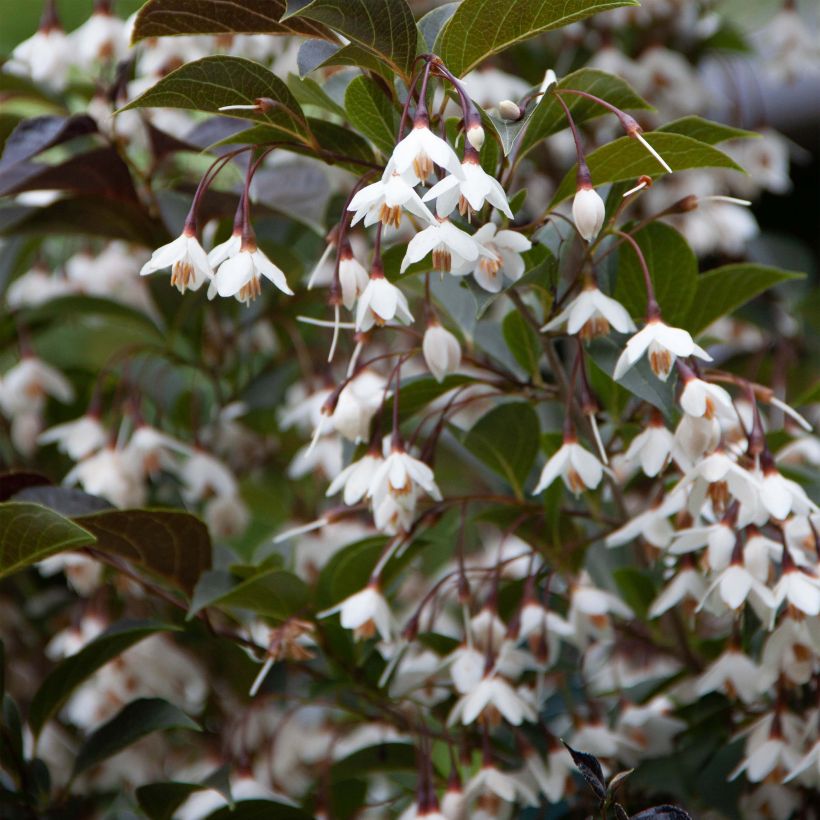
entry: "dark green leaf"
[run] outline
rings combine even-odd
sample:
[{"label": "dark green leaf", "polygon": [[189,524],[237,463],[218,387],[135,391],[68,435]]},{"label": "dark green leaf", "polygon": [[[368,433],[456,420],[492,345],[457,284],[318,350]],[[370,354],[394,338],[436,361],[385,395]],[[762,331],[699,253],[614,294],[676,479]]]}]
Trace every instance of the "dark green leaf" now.
[{"label": "dark green leaf", "polygon": [[127,621],[113,626],[77,653],[60,662],[47,676],[35,694],[29,710],[28,724],[36,736],[50,717],[57,712],[77,687],[100,668],[138,642],[158,632],[175,630],[173,626],[147,621],[139,622]]},{"label": "dark green leaf", "polygon": [[250,610],[262,616],[283,620],[296,613],[305,606],[309,593],[304,582],[292,573],[277,568],[253,575],[241,581],[229,573],[221,571],[207,572],[201,577],[194,593],[188,617],[192,617],[206,607],[215,606]]},{"label": "dark green leaf", "polygon": [[366,76],[359,76],[351,81],[345,95],[345,107],[348,119],[358,130],[371,140],[376,147],[385,155],[389,155],[395,145],[399,122],[399,117],[390,98],[381,86]]},{"label": "dark green leaf", "polygon": [[205,820],[275,820],[311,820],[311,815],[296,807],[283,803],[271,800],[254,799],[236,802],[234,809],[228,806],[209,814]]},{"label": "dark green leaf", "polygon": [[284,20],[289,21],[296,17],[314,20],[345,36],[353,43],[373,53],[386,62],[398,73],[407,79],[416,55],[418,35],[412,11],[404,0],[289,0]]},{"label": "dark green leaf", "polygon": [[502,404],[485,415],[468,431],[463,443],[470,451],[508,482],[519,497],[523,496],[522,487],[531,469],[538,451],[540,426],[535,412],[531,406],[522,402]]},{"label": "dark green leaf", "polygon": [[187,34],[258,33],[288,35],[293,34],[309,37],[336,40],[335,35],[322,25],[308,20],[297,19],[285,21],[281,20],[285,10],[285,0],[242,0],[241,4],[232,0],[149,0],[141,8],[135,21],[132,42],[151,37]]},{"label": "dark green leaf", "polygon": [[656,597],[657,591],[648,573],[636,567],[626,566],[613,570],[613,578],[623,599],[641,618],[645,618],[649,608]]},{"label": "dark green leaf", "polygon": [[136,789],[136,797],[141,809],[146,813],[151,820],[171,820],[175,812],[190,795],[205,788],[201,785],[178,782],[164,782],[147,784]]},{"label": "dark green leaf", "polygon": [[253,105],[258,98],[272,99],[277,104],[265,112],[247,111],[230,111],[223,114],[265,124],[298,142],[309,141],[308,128],[300,106],[284,82],[262,65],[242,58],[226,56],[211,56],[184,65],[163,78],[139,97],[125,106],[123,110],[151,107],[181,108],[217,113],[221,107],[233,105]]},{"label": "dark green leaf", "polygon": [[417,763],[413,745],[405,743],[386,743],[359,750],[337,762],[331,768],[330,777],[332,782],[342,781],[351,777],[368,773],[403,771],[415,771]]},{"label": "dark green leaf", "polygon": [[95,538],[92,533],[55,512],[37,504],[16,502],[0,503],[0,577],[6,576],[59,552],[85,547],[94,543]]},{"label": "dark green leaf", "polygon": [[211,543],[207,528],[199,519],[185,512],[165,510],[113,510],[77,518],[77,522],[98,538],[95,550],[125,559],[158,575],[173,583],[188,594],[192,593],[201,574],[211,566]]},{"label": "dark green leaf", "polygon": [[502,326],[504,338],[514,357],[528,375],[532,375],[538,371],[541,354],[541,348],[537,335],[518,310],[513,310],[504,318]]},{"label": "dark green leaf", "polygon": [[[409,378],[401,384],[399,411],[401,423],[411,418],[425,408],[436,399],[455,388],[473,383],[468,377],[456,374],[447,375],[440,383],[433,376],[421,376]],[[392,410],[392,397],[387,403],[385,409],[385,415],[389,416]]]},{"label": "dark green leaf", "polygon": [[93,732],[84,742],[76,757],[73,770],[75,776],[111,757],[152,732],[175,728],[200,731],[200,726],[176,706],[162,699],[156,698],[141,698],[128,703],[112,718]]},{"label": "dark green leaf", "polygon": [[[654,157],[635,139],[625,136],[596,149],[587,156],[593,184],[597,186],[634,179],[644,175],[656,178],[666,173]],[[664,159],[675,172],[690,168],[717,167],[743,171],[730,157],[716,148],[683,135],[657,131],[645,133],[646,140]],[[574,165],[563,179],[552,200],[551,207],[574,195],[576,188],[576,169]]]},{"label": "dark green leaf", "polygon": [[760,136],[758,133],[711,121],[695,115],[691,115],[667,123],[656,130],[667,133],[675,133],[690,137],[704,143],[714,145],[727,140],[745,138],[756,138]]},{"label": "dark green leaf", "polygon": [[694,334],[701,332],[721,316],[728,314],[773,286],[785,281],[803,278],[803,274],[751,263],[738,263],[721,267],[710,271],[698,278],[696,293],[683,325],[687,329]]},{"label": "dark green leaf", "polygon": [[[633,234],[644,255],[664,319],[668,324],[688,328],[685,322],[694,300],[698,282],[698,269],[697,260],[687,241],[673,228],[661,222],[653,222]],[[614,297],[623,304],[633,318],[641,319],[646,316],[647,301],[644,277],[636,254],[630,245],[623,243],[618,250],[618,266]]]},{"label": "dark green leaf", "polygon": [[325,607],[339,602],[366,586],[375,565],[385,545],[386,539],[380,535],[351,543],[335,554],[321,571],[317,587],[317,599],[320,607]]},{"label": "dark green leaf", "polygon": [[508,0],[463,0],[438,37],[434,50],[457,76],[466,74],[486,58],[526,39],[545,31],[562,27],[596,13],[623,6],[638,5],[637,0],[517,0],[511,4]]},{"label": "dark green leaf", "polygon": [[433,8],[420,19],[417,25],[427,51],[432,51],[436,41],[441,31],[444,26],[458,9],[459,2],[449,2]]}]

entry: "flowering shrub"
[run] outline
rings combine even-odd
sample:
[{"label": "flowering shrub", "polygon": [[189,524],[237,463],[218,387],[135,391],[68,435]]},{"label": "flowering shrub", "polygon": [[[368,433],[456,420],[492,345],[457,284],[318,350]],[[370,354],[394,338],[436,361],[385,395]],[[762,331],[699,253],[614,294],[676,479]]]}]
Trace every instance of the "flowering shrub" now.
[{"label": "flowering shrub", "polygon": [[789,190],[788,143],[770,127],[758,134],[706,117],[716,88],[703,68],[717,51],[752,54],[779,89],[820,68],[816,35],[787,3],[756,39],[694,0],[463,0],[420,10],[402,0],[150,0],[127,22],[104,0],[68,35],[52,0],[47,0],[39,30],[13,50],[0,72],[0,266],[7,310],[2,325],[0,556],[4,689],[0,746],[0,816],[12,818],[557,818],[816,817],[820,767],[820,522],[811,345],[800,345],[804,274],[772,266],[747,243],[760,230],[749,205],[763,192]]}]

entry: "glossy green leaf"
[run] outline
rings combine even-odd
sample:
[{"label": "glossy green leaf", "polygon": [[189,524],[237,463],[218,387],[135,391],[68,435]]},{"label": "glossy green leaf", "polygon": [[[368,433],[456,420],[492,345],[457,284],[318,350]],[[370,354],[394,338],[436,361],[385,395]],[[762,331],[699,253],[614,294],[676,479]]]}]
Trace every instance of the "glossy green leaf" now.
[{"label": "glossy green leaf", "polygon": [[307,19],[281,20],[286,8],[285,0],[242,0],[241,4],[233,0],[149,0],[141,8],[135,21],[132,42],[152,37],[188,34],[252,34],[256,33],[303,36],[336,41],[337,37],[324,26]]},{"label": "glossy green leaf", "polygon": [[[624,136],[593,151],[586,157],[594,186],[635,179],[642,175],[658,178],[666,173],[662,167],[640,142],[632,138]],[[644,133],[645,139],[664,159],[675,172],[691,168],[713,167],[743,171],[738,164],[723,152],[707,144],[683,135],[657,131]],[[566,174],[552,200],[552,207],[575,194],[576,187],[576,169],[574,165]]]},{"label": "glossy green leaf", "polygon": [[532,327],[528,324],[519,311],[513,310],[505,316],[502,325],[503,336],[509,348],[516,360],[528,375],[532,375],[538,371],[542,350],[537,336]]},{"label": "glossy green leaf", "polygon": [[711,121],[695,115],[691,115],[667,123],[658,128],[659,132],[680,134],[708,144],[713,145],[730,139],[755,138],[760,136],[755,132],[746,130]]},{"label": "glossy green leaf", "polygon": [[334,763],[330,772],[331,782],[336,782],[367,773],[380,773],[402,771],[415,772],[417,764],[414,749],[411,744],[392,742],[361,749]]},{"label": "glossy green leaf", "polygon": [[241,581],[229,573],[220,570],[206,573],[199,580],[192,601],[188,617],[192,617],[206,607],[216,606],[249,610],[263,616],[283,620],[296,613],[305,606],[308,598],[308,591],[304,582],[294,574],[278,568],[255,574]]},{"label": "glossy green leaf", "polygon": [[514,402],[501,405],[483,416],[468,432],[463,441],[465,447],[510,484],[520,498],[523,494],[523,485],[531,469],[538,451],[540,427],[538,419],[532,407],[522,402]]},{"label": "glossy green leaf", "polygon": [[[439,397],[456,388],[471,384],[472,380],[468,377],[457,374],[452,374],[447,376],[440,382],[431,376],[424,376],[412,377],[402,381],[400,395],[399,413],[401,424],[426,408]],[[393,406],[391,397],[385,405],[385,416],[389,417]]]},{"label": "glossy green leaf", "polygon": [[786,281],[803,278],[804,274],[752,263],[737,263],[714,269],[699,277],[696,284],[696,293],[683,325],[692,333],[700,333],[720,317],[728,314],[773,286]]},{"label": "glossy green leaf", "polygon": [[457,10],[460,2],[448,2],[433,8],[420,19],[417,24],[420,33],[424,41],[424,46],[427,51],[431,52],[442,29]]},{"label": "glossy green leaf", "polygon": [[122,558],[171,582],[188,594],[192,593],[201,574],[211,567],[211,542],[207,528],[197,517],[181,511],[163,510],[111,510],[77,518],[77,522],[98,538],[94,550]]},{"label": "glossy green leaf", "polygon": [[438,37],[434,50],[456,75],[464,75],[485,59],[515,44],[543,32],[565,26],[599,12],[623,6],[638,5],[637,0],[515,0],[463,0]]},{"label": "glossy green leaf", "polygon": [[377,55],[401,75],[407,78],[416,55],[418,35],[412,11],[404,0],[289,0],[284,21],[290,21],[295,18],[308,19],[321,23],[343,35],[353,43]]},{"label": "glossy green leaf", "polygon": [[[683,236],[673,228],[663,223],[653,222],[633,234],[644,255],[654,287],[657,300],[661,307],[664,320],[668,323],[677,326],[688,327],[685,323],[698,286],[698,266],[696,257]],[[644,276],[636,254],[629,244],[624,243],[619,247],[617,275],[614,297],[626,307],[632,317],[639,321],[646,316],[647,300]]]},{"label": "glossy green leaf", "polygon": [[179,782],[164,782],[147,784],[136,789],[136,796],[140,807],[151,820],[172,820],[174,813],[193,793],[203,790],[202,786],[195,784]]},{"label": "glossy green leaf", "polygon": [[48,508],[32,503],[8,502],[0,504],[0,577],[11,574],[59,552],[90,546],[95,543],[95,536],[87,530]]},{"label": "glossy green leaf", "polygon": [[112,718],[89,735],[81,747],[74,762],[74,772],[75,776],[104,761],[151,733],[174,728],[200,731],[202,727],[176,706],[161,698],[140,698],[127,704]]},{"label": "glossy green leaf", "polygon": [[345,107],[349,121],[377,147],[384,155],[389,155],[395,146],[399,122],[399,116],[390,98],[382,87],[366,76],[359,76],[351,81],[345,95]]},{"label": "glossy green leaf", "polygon": [[300,809],[291,805],[272,800],[253,799],[253,800],[238,801],[233,808],[227,806],[208,815],[204,820],[275,820],[311,820],[311,815]]},{"label": "glossy green leaf", "polygon": [[357,541],[346,546],[334,555],[321,571],[317,587],[317,600],[320,607],[326,607],[339,602],[365,587],[386,542],[386,537],[375,536]]},{"label": "glossy green leaf", "polygon": [[[285,83],[262,65],[242,58],[226,56],[211,56],[184,65],[161,79],[151,88],[125,106],[123,110],[152,107],[177,108],[217,113],[263,123],[301,143],[309,139],[306,121],[299,105]],[[221,107],[233,105],[253,105],[258,98],[269,98],[278,103],[265,113],[247,110],[220,112]]]},{"label": "glossy green leaf", "polygon": [[173,626],[147,621],[127,621],[113,626],[77,653],[63,660],[52,669],[35,694],[29,710],[28,723],[35,735],[39,733],[48,719],[58,711],[76,688],[100,668],[140,641],[159,632],[174,630]]},{"label": "glossy green leaf", "polygon": [[313,79],[308,77],[302,78],[294,74],[289,74],[287,80],[287,86],[301,105],[312,105],[323,109],[342,118],[346,116],[345,110],[328,95],[323,87]]}]

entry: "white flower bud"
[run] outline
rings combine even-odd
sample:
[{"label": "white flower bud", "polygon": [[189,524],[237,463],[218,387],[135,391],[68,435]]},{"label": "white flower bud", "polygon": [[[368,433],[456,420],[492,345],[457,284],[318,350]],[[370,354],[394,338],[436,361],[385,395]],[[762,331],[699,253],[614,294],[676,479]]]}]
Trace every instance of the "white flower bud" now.
[{"label": "white flower bud", "polygon": [[592,187],[583,187],[578,189],[572,205],[573,218],[579,233],[586,241],[591,242],[597,235],[602,227],[605,216],[605,204],[597,192]]},{"label": "white flower bud", "polygon": [[424,336],[422,346],[423,354],[428,367],[437,381],[442,382],[446,375],[453,372],[461,365],[461,349],[458,341],[454,335],[436,322],[429,325]]},{"label": "white flower bud", "polygon": [[522,117],[522,111],[519,105],[513,101],[508,99],[504,99],[499,102],[497,107],[499,114],[503,119],[511,121],[519,121]]},{"label": "white flower bud", "polygon": [[485,133],[483,128],[480,124],[471,126],[467,129],[466,136],[469,142],[475,150],[480,151],[485,141]]}]

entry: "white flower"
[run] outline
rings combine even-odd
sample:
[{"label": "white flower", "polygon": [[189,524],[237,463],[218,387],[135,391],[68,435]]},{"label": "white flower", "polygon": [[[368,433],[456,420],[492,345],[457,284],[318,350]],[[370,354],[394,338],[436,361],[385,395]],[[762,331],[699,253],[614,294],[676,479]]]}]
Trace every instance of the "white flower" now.
[{"label": "white flower", "polygon": [[634,517],[619,529],[607,536],[605,543],[611,547],[618,546],[627,543],[640,536],[657,548],[665,548],[671,542],[675,532],[668,520],[669,516],[679,512],[686,504],[686,494],[680,490],[670,492],[660,503]]},{"label": "white flower", "polygon": [[445,272],[462,269],[469,263],[475,262],[480,256],[492,260],[492,254],[472,236],[454,225],[447,219],[439,218],[415,235],[410,241],[400,269],[402,273],[412,264],[420,261],[432,252],[432,265],[435,270]]},{"label": "white flower", "polygon": [[391,225],[397,228],[401,223],[402,208],[428,222],[434,221],[434,217],[414,189],[412,184],[401,174],[388,166],[382,179],[363,188],[355,194],[348,206],[348,210],[353,211],[354,215],[351,220],[351,227],[363,219],[366,228],[380,221],[386,226]]},{"label": "white flower", "polygon": [[394,170],[401,175],[412,171],[415,176],[415,181],[425,181],[433,171],[433,164],[453,174],[461,175],[461,168],[457,156],[448,143],[431,132],[423,121],[418,121],[410,132],[395,147],[388,163],[387,170],[392,172]]},{"label": "white flower", "polygon": [[613,379],[619,379],[646,353],[653,371],[661,380],[666,381],[676,357],[687,357],[693,355],[710,362],[713,358],[694,342],[690,334],[685,330],[669,326],[659,319],[651,319],[642,330],[630,338],[616,364],[613,374]]},{"label": "white flower", "polygon": [[369,275],[365,269],[354,256],[350,245],[343,247],[339,259],[339,282],[342,293],[342,302],[351,311],[356,301],[366,288],[369,281]]},{"label": "white flower", "polygon": [[413,320],[406,298],[400,289],[388,281],[381,272],[373,272],[366,288],[360,297],[357,306],[355,326],[357,331],[367,332],[375,325],[381,326],[394,319],[406,324],[411,324]]},{"label": "white flower", "polygon": [[759,581],[738,559],[733,562],[719,574],[709,587],[700,606],[702,607],[712,592],[717,590],[721,599],[730,610],[737,611],[753,594],[752,602],[757,604],[756,609],[761,608],[765,611],[770,611],[776,608],[775,600],[771,590]]},{"label": "white flower", "polygon": [[736,648],[730,647],[698,678],[695,689],[697,695],[701,697],[713,691],[721,691],[730,697],[739,697],[744,703],[749,704],[755,701],[758,696],[760,677],[760,669],[751,659]]},{"label": "white flower", "polygon": [[419,489],[423,490],[432,498],[438,502],[443,498],[436,484],[433,471],[427,464],[411,456],[401,448],[395,448],[377,468],[372,478],[369,490],[369,494],[376,500],[388,494],[400,498]]},{"label": "white flower", "polygon": [[554,480],[560,476],[563,480],[567,488],[577,496],[586,489],[595,489],[601,481],[603,474],[603,466],[597,458],[578,444],[577,439],[565,439],[561,447],[548,461],[543,469],[539,481],[532,494],[537,495],[552,484]]},{"label": "white flower", "polygon": [[71,62],[71,45],[67,36],[60,26],[56,24],[42,28],[29,38],[15,46],[9,61],[3,68],[17,74],[29,75],[36,83],[45,83],[58,90],[64,89],[67,81],[68,69]]},{"label": "white flower", "polygon": [[6,293],[6,302],[9,308],[14,309],[22,307],[34,307],[49,301],[72,293],[75,289],[72,283],[66,277],[54,274],[39,267],[35,266],[10,284]]},{"label": "white flower", "polygon": [[244,238],[240,252],[222,262],[213,279],[208,295],[210,299],[217,293],[223,297],[235,296],[238,301],[247,304],[261,294],[261,276],[267,277],[280,291],[293,296],[293,292],[288,285],[284,272],[279,268],[257,247],[255,242]]},{"label": "white flower", "polygon": [[607,334],[611,326],[621,333],[634,332],[635,326],[626,309],[616,300],[603,294],[594,284],[589,283],[559,314],[540,329],[544,331],[552,331],[566,323],[566,332],[570,335],[579,334],[582,339],[591,339]]},{"label": "white flower", "polygon": [[737,418],[733,405],[731,397],[727,391],[718,385],[712,384],[697,378],[688,378],[685,382],[680,398],[680,403],[684,412],[694,417],[704,417],[711,418],[716,415],[731,419]]},{"label": "white flower", "polygon": [[[477,774],[466,784],[465,791],[470,799],[489,793],[508,803],[514,803],[517,799],[530,806],[538,805],[538,797],[523,780],[502,772],[491,764],[484,764]],[[494,814],[486,814],[486,817],[499,816]],[[479,815],[475,813],[471,816],[476,819]]]},{"label": "white flower", "polygon": [[653,602],[648,613],[650,618],[658,617],[672,608],[687,600],[696,604],[702,600],[706,592],[706,585],[700,573],[693,566],[687,566],[677,572],[669,583],[661,592]]},{"label": "white flower", "polygon": [[63,403],[71,402],[75,396],[72,385],[59,371],[32,355],[24,355],[20,361],[5,373],[0,384],[0,406],[7,417],[28,414],[35,408],[41,408],[46,396],[51,396]]},{"label": "white flower", "polygon": [[480,716],[489,723],[498,722],[495,716],[500,715],[509,723],[516,726],[525,721],[535,722],[537,718],[536,712],[529,703],[520,696],[506,680],[494,674],[483,676],[479,683],[469,692],[463,695],[455,705],[447,721],[449,726],[458,722],[467,725],[473,722]]},{"label": "white flower", "polygon": [[428,326],[423,338],[422,347],[423,354],[426,364],[437,381],[441,383],[447,375],[454,372],[459,368],[461,361],[461,347],[456,337],[450,332],[441,326],[437,321],[433,321]]},{"label": "white flower", "polygon": [[66,454],[74,461],[81,460],[105,445],[108,435],[101,423],[98,416],[88,414],[73,421],[60,424],[50,428],[39,435],[38,442],[43,445],[57,443],[58,449]]},{"label": "white flower", "polygon": [[498,230],[496,224],[488,223],[477,230],[472,239],[483,247],[490,254],[480,253],[474,265],[466,265],[460,269],[453,268],[451,272],[456,275],[462,275],[472,272],[475,280],[478,285],[489,292],[498,293],[502,288],[504,277],[514,281],[518,280],[524,272],[525,264],[521,254],[531,249],[532,243],[520,232],[509,230]]},{"label": "white flower", "polygon": [[215,270],[225,261],[239,254],[242,248],[242,233],[241,228],[234,230],[230,238],[224,242],[214,247],[208,254],[208,261],[212,269]]},{"label": "white flower", "polygon": [[436,198],[436,211],[439,217],[446,217],[458,206],[459,212],[463,215],[480,210],[487,201],[511,219],[513,218],[504,189],[496,179],[484,171],[477,159],[465,159],[461,166],[461,175],[451,174],[434,185],[422,199],[424,203]]},{"label": "white flower", "polygon": [[206,503],[204,511],[205,520],[212,537],[221,539],[232,538],[242,534],[246,529],[250,519],[250,514],[246,506],[238,496],[215,496]]},{"label": "white flower", "polygon": [[338,395],[331,417],[333,428],[345,438],[355,443],[368,439],[371,420],[381,406],[384,399],[391,394],[385,394],[385,379],[371,370],[364,370],[348,382]]},{"label": "white flower", "polygon": [[126,452],[109,446],[81,461],[71,470],[64,480],[66,485],[80,484],[85,492],[105,498],[119,508],[140,507],[145,501],[145,488],[142,475],[136,468],[133,461]]},{"label": "white flower", "polygon": [[605,216],[605,205],[599,194],[590,186],[583,186],[577,190],[572,206],[573,219],[580,235],[588,242],[592,242],[598,234],[603,224]]},{"label": "white flower", "polygon": [[151,258],[141,269],[140,275],[144,276],[168,267],[172,268],[171,284],[183,294],[187,288],[193,291],[198,290],[206,280],[210,280],[213,274],[208,258],[197,237],[195,230],[187,226],[182,234],[172,242],[154,251]]},{"label": "white flower", "polygon": [[73,55],[82,67],[90,69],[100,62],[116,63],[124,57],[128,50],[128,40],[125,21],[105,9],[95,9],[94,13],[78,28],[71,33],[70,38],[73,49]]},{"label": "white flower", "polygon": [[378,633],[382,640],[389,642],[393,640],[397,629],[395,621],[388,604],[376,583],[371,582],[368,586],[336,605],[318,614],[318,617],[323,618],[336,613],[340,613],[340,622],[344,628],[354,630],[355,639],[368,639]]},{"label": "white flower", "polygon": [[337,475],[326,491],[326,496],[331,497],[343,489],[343,500],[346,505],[352,506],[358,503],[366,497],[375,472],[383,460],[380,453],[367,453],[363,457],[349,465]]},{"label": "white flower", "polygon": [[229,468],[215,457],[203,451],[199,450],[193,452],[177,470],[179,479],[183,482],[182,494],[187,503],[195,503],[206,499],[212,496],[235,496],[238,492],[238,488],[236,478]]},{"label": "white flower", "polygon": [[781,577],[774,589],[774,608],[785,602],[809,616],[815,616],[820,614],[820,580],[815,576],[789,563],[789,565],[785,566]]},{"label": "white flower", "polygon": [[631,461],[640,461],[641,467],[645,475],[649,477],[655,477],[660,473],[670,455],[674,439],[672,432],[666,428],[661,416],[657,414],[652,417],[647,428],[632,440],[625,454],[627,459]]},{"label": "white flower", "polygon": [[817,506],[810,500],[801,486],[794,481],[781,475],[773,463],[767,463],[764,467],[759,490],[759,500],[767,512],[775,519],[783,520],[792,512],[802,516],[817,511]]}]

